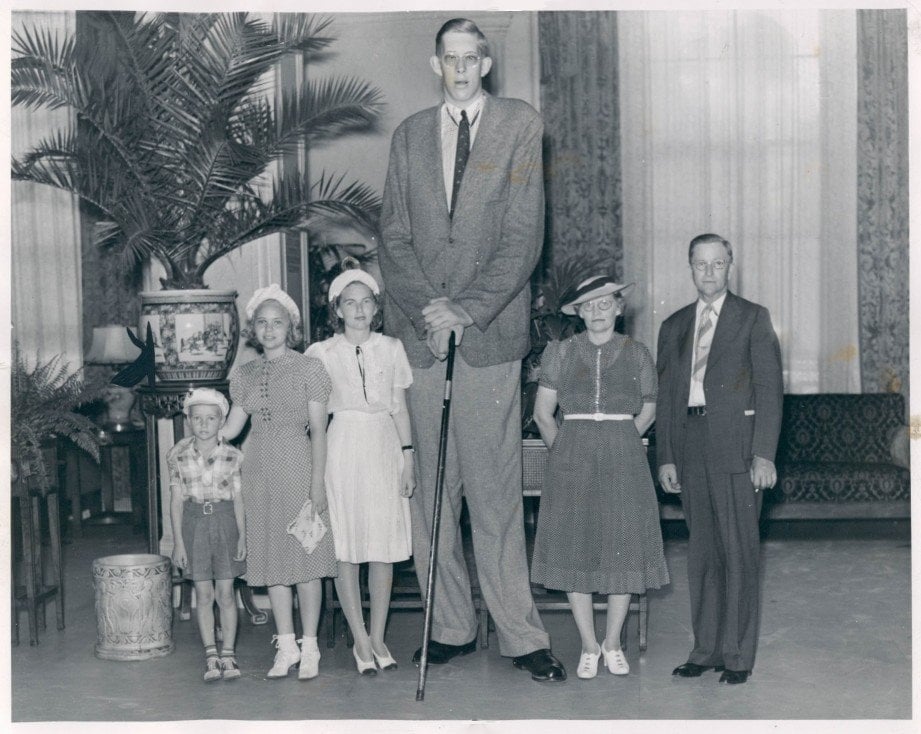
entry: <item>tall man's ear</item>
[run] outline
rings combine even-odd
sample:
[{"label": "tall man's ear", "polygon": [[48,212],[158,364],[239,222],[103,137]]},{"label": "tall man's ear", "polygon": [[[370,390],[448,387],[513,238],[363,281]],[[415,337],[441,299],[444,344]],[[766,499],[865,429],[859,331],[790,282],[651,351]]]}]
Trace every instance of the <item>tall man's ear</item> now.
[{"label": "tall man's ear", "polygon": [[432,55],[430,58],[430,64],[434,73],[440,78],[444,75],[441,67],[440,61],[437,55]]},{"label": "tall man's ear", "polygon": [[480,67],[480,74],[481,78],[487,75],[491,69],[493,61],[491,57],[487,56],[482,59]]}]

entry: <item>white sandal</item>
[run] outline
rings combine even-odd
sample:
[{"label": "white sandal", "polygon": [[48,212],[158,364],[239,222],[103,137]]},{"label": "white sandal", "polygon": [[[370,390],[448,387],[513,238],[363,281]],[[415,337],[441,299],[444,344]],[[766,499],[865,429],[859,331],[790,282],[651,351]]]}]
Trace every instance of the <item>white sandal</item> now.
[{"label": "white sandal", "polygon": [[587,653],[583,651],[580,656],[579,662],[576,673],[578,678],[583,679],[590,679],[596,677],[597,673],[599,659],[601,655],[601,650],[595,653]]}]

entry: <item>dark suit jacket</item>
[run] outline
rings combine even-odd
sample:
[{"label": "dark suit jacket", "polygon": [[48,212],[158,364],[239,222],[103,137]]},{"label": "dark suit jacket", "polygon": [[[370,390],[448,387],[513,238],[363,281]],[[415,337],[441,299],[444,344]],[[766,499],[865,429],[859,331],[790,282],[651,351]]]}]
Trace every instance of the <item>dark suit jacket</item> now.
[{"label": "dark suit jacket", "polygon": [[[710,448],[728,473],[748,472],[754,454],[774,462],[780,428],[783,399],[782,369],[779,345],[766,308],[728,292],[719,317],[708,358],[704,381],[709,433],[713,444]],[[659,377],[656,423],[656,450],[658,465],[675,464],[679,470],[687,457],[683,457],[696,311],[696,301],[674,313],[662,324],[659,335],[657,358]]]},{"label": "dark suit jacket", "polygon": [[424,320],[420,311],[433,298],[446,296],[464,308],[475,323],[466,329],[459,350],[471,366],[486,366],[522,359],[529,350],[530,278],[543,246],[544,208],[542,157],[542,122],[537,112],[524,101],[487,96],[452,218],[448,214],[443,174],[439,105],[416,113],[401,123],[393,135],[382,209],[382,242],[379,253],[384,286],[385,333],[402,339],[412,367],[429,367],[435,359],[424,342]]}]

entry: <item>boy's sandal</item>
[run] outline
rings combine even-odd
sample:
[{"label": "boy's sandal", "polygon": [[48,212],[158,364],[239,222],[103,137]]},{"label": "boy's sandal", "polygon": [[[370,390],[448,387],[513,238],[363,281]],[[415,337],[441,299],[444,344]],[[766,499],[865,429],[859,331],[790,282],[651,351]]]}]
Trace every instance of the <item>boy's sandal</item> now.
[{"label": "boy's sandal", "polygon": [[208,656],[206,659],[206,669],[203,675],[203,680],[206,682],[213,682],[221,679],[222,676],[221,663],[220,659],[216,656]]},{"label": "boy's sandal", "polygon": [[234,656],[228,656],[220,658],[220,664],[224,681],[225,680],[233,680],[241,677],[241,671]]}]

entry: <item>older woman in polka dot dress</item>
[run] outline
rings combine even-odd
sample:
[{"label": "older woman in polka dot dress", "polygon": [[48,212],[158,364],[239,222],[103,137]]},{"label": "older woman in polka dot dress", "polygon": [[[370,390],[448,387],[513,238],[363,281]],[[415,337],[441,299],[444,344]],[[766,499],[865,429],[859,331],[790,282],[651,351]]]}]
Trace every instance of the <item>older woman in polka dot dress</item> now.
[{"label": "older woman in polka dot dress", "polygon": [[[252,586],[267,586],[277,633],[274,638],[278,650],[268,678],[285,677],[293,666],[300,664],[299,679],[316,677],[320,655],[316,639],[322,601],[322,577],[337,575],[333,540],[329,531],[311,553],[307,553],[299,541],[286,531],[289,523],[295,519],[309,495],[315,509],[329,527],[329,519],[323,479],[326,453],[326,404],[332,387],[322,363],[291,349],[300,341],[300,314],[294,301],[275,284],[257,291],[246,308],[250,341],[262,355],[236,369],[230,377],[230,393],[234,404],[224,430],[226,437],[234,438],[251,418],[252,424],[245,451],[242,474],[248,549],[247,582]],[[299,649],[294,633],[292,585],[297,589],[303,636]],[[306,426],[314,427],[308,439]]]},{"label": "older woman in polka dot dress", "polygon": [[[597,276],[582,283],[562,312],[582,317],[586,331],[561,342],[550,342],[544,352],[534,413],[540,432],[550,450],[548,471],[543,486],[532,567],[532,579],[546,587],[566,591],[583,646],[577,673],[578,678],[594,678],[602,655],[609,673],[626,675],[630,667],[620,645],[620,632],[629,608],[631,594],[662,586],[669,581],[663,550],[656,497],[641,438],[654,419],[657,382],[655,366],[645,346],[614,331],[615,320],[622,311],[622,292],[629,288],[606,276]],[[601,646],[597,641],[593,618],[592,593],[606,594],[608,602],[606,634]],[[554,415],[558,405],[564,417],[559,428]]]}]

